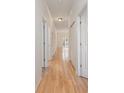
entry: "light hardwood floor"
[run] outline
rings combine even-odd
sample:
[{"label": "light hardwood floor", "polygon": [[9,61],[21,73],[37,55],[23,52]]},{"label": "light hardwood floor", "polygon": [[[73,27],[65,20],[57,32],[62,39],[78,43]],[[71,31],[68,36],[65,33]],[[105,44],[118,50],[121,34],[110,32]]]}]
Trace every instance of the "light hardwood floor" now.
[{"label": "light hardwood floor", "polygon": [[37,93],[87,93],[88,91],[88,80],[84,78],[78,77],[75,73],[74,67],[72,66],[71,62],[67,61],[63,61],[61,55],[61,51],[59,48],[56,54],[55,59],[49,62],[49,64],[48,68],[45,72],[42,79],[40,84],[36,92]]}]

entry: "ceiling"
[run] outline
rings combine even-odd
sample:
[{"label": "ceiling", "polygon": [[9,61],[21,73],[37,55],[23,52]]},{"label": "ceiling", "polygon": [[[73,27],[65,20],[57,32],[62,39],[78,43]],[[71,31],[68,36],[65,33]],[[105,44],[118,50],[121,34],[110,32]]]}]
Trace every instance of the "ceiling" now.
[{"label": "ceiling", "polygon": [[[46,0],[46,2],[50,11],[52,17],[54,21],[56,28],[59,29],[67,28],[68,26],[68,18],[70,11],[71,10],[73,5],[77,0]],[[58,18],[63,18],[63,20],[62,21],[58,21]]]}]

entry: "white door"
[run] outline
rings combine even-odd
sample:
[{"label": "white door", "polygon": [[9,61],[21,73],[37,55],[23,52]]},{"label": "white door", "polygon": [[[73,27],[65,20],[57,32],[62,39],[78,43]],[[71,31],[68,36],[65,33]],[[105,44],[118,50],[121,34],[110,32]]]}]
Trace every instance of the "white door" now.
[{"label": "white door", "polygon": [[80,34],[80,59],[81,57],[80,61],[81,60],[80,64],[80,68],[81,76],[88,78],[88,32],[87,21],[87,17],[85,12],[83,12],[80,18],[80,22],[81,20],[80,25],[81,26],[80,29],[81,27]]},{"label": "white door", "polygon": [[78,71],[78,75],[79,77],[81,73],[80,72],[80,60],[81,62],[80,57],[80,29],[81,31],[80,26],[80,17],[77,17],[76,21],[77,25],[76,34],[77,32],[76,36],[77,34],[77,42],[76,40],[77,44],[77,56],[78,54],[77,59]]},{"label": "white door", "polygon": [[73,64],[76,69],[76,72],[79,77],[80,75],[80,17],[77,17],[75,22],[71,28],[70,31],[70,58]]},{"label": "white door", "polygon": [[42,38],[43,36],[42,41],[43,39],[42,46],[43,44],[42,50],[43,58],[42,63],[42,67],[48,67],[48,29],[47,24],[44,20],[43,22],[42,29],[43,33],[42,36],[43,34]]}]

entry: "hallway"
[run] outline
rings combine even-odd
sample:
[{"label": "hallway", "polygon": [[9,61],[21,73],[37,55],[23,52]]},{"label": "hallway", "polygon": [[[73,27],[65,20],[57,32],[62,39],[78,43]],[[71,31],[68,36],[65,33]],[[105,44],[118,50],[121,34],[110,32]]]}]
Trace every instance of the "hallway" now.
[{"label": "hallway", "polygon": [[36,24],[35,41],[35,89],[36,93],[87,93],[88,87],[88,28],[88,9],[87,0],[53,0],[55,1],[47,0],[36,0],[36,19],[35,26]]},{"label": "hallway", "polygon": [[67,61],[63,61],[62,56],[62,51],[61,49],[57,49],[56,55],[54,59],[55,60],[50,61],[48,67],[48,68],[45,72],[43,76],[43,79],[42,79],[40,84],[38,88],[36,93],[87,93],[88,82],[87,79],[85,79],[78,77],[75,73],[75,71],[72,64],[70,63],[72,62]]}]

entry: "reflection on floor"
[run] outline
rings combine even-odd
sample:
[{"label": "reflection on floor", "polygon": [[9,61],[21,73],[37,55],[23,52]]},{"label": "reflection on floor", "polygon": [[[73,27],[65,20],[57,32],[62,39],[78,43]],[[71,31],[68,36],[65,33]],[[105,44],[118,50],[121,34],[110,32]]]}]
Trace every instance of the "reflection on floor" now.
[{"label": "reflection on floor", "polygon": [[63,62],[62,57],[62,52],[61,54],[62,50],[60,49],[58,49],[56,55],[55,59],[53,61],[49,62],[49,65],[47,70],[46,70],[42,80],[36,92],[37,93],[87,93],[88,83],[87,79],[82,78],[78,77],[75,73],[74,67],[72,66],[71,62],[67,61],[67,60]]}]

